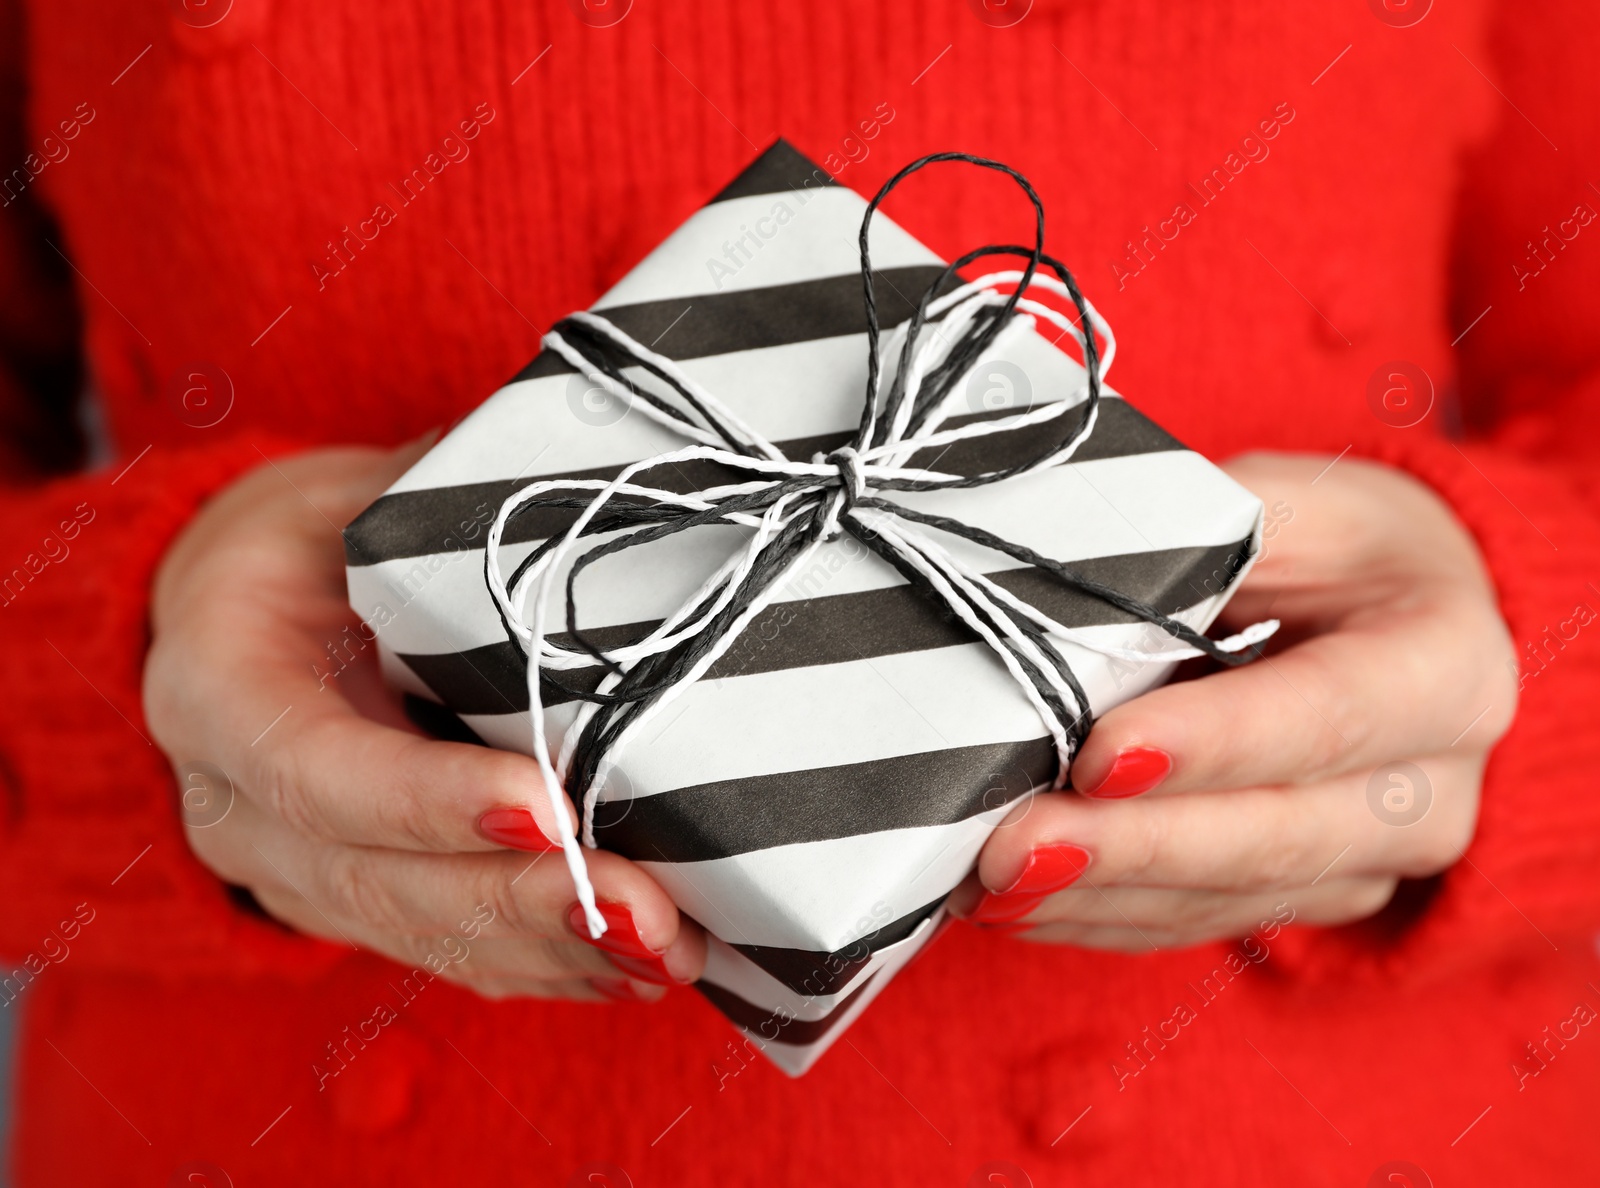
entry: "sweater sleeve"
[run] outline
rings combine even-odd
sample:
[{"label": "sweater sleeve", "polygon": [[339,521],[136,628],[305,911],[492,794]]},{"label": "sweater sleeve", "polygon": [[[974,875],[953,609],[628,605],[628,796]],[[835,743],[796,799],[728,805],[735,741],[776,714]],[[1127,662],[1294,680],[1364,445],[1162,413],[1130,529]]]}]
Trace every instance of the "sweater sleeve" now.
[{"label": "sweater sleeve", "polygon": [[291,933],[244,906],[189,851],[176,809],[177,785],[166,759],[150,738],[141,707],[141,676],[148,640],[148,596],[155,569],[171,541],[209,495],[290,443],[238,437],[199,448],[152,447],[145,455],[120,458],[101,472],[0,492],[0,689],[0,863],[0,952],[7,976],[0,999],[7,1002],[68,952],[80,967],[135,967],[155,974],[311,972],[337,958],[339,950]]},{"label": "sweater sleeve", "polygon": [[1366,925],[1346,930],[1324,956],[1338,969],[1374,959],[1387,972],[1428,977],[1518,950],[1543,951],[1588,943],[1600,929],[1600,881],[1594,877],[1594,855],[1600,851],[1600,797],[1594,793],[1595,772],[1600,772],[1600,733],[1593,728],[1600,682],[1600,521],[1577,475],[1520,456],[1492,439],[1457,443],[1419,439],[1373,445],[1370,456],[1406,470],[1439,492],[1475,537],[1488,565],[1518,654],[1518,708],[1512,728],[1492,753],[1485,775],[1477,833],[1463,857],[1433,886],[1403,890],[1393,911]]},{"label": "sweater sleeve", "polygon": [[143,722],[140,693],[151,577],[167,546],[207,496],[291,443],[244,435],[181,449],[161,443],[114,460],[96,474],[67,474],[84,463],[77,397],[83,385],[80,325],[68,266],[34,181],[48,147],[25,130],[25,43],[19,5],[0,0],[0,160],[22,162],[0,185],[0,690],[0,1006],[8,1006],[52,966],[70,957],[76,967],[136,967],[152,973],[311,971],[338,957],[339,950],[292,934],[238,904],[223,885],[190,855],[178,819],[174,776]]},{"label": "sweater sleeve", "polygon": [[1343,930],[1320,954],[1332,973],[1373,962],[1391,973],[1438,977],[1460,964],[1523,948],[1536,952],[1589,944],[1600,928],[1600,884],[1593,859],[1600,850],[1600,734],[1594,723],[1600,699],[1600,197],[1585,169],[1600,153],[1600,81],[1591,62],[1600,44],[1600,13],[1584,0],[1555,0],[1537,10],[1502,3],[1493,34],[1495,83],[1505,98],[1502,121],[1464,161],[1452,266],[1452,335],[1458,335],[1459,408],[1440,412],[1463,427],[1455,438],[1425,435],[1428,423],[1372,441],[1366,453],[1409,472],[1439,492],[1477,539],[1491,572],[1518,654],[1519,705],[1514,725],[1489,760],[1476,838],[1462,859],[1431,887],[1405,889],[1395,909],[1367,925]]},{"label": "sweater sleeve", "polygon": [[81,462],[82,441],[73,424],[73,397],[81,385],[78,322],[67,263],[49,246],[57,240],[36,200],[32,171],[45,168],[41,157],[30,149],[21,118],[25,93],[22,65],[23,45],[21,15],[10,2],[0,0],[0,162],[21,162],[0,180],[0,486],[33,480],[50,471],[64,469]]}]

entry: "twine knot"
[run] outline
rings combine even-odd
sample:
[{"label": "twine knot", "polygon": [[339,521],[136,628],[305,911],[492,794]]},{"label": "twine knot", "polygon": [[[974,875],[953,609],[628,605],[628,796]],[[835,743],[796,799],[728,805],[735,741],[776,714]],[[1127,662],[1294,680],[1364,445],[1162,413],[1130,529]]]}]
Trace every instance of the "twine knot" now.
[{"label": "twine knot", "polygon": [[[587,379],[695,444],[629,465],[614,479],[554,479],[531,482],[504,501],[486,539],[485,580],[509,639],[525,657],[534,750],[555,815],[566,860],[593,937],[606,931],[563,797],[577,804],[582,842],[592,847],[595,804],[628,740],[708,671],[822,545],[847,531],[989,648],[1042,719],[1058,754],[1054,787],[1060,787],[1093,719],[1089,700],[1067,657],[1074,646],[1135,660],[1175,661],[1203,654],[1232,665],[1246,661],[1278,625],[1270,620],[1220,642],[1049,557],[960,521],[915,510],[887,497],[890,493],[972,488],[1063,465],[1092,434],[1116,340],[1063,264],[1044,253],[1043,206],[1026,178],[1005,164],[961,153],[940,153],[915,161],[886,182],[868,206],[858,235],[867,329],[867,380],[861,421],[852,441],[808,462],[792,460],[678,367],[595,313],[574,313],[551,329],[543,343]],[[871,218],[888,193],[913,172],[942,161],[959,161],[1006,174],[1025,192],[1036,214],[1033,248],[990,244],[949,264],[890,342],[900,350],[892,382],[885,382],[868,239]],[[716,523],[746,529],[746,540],[683,604],[639,640],[602,649],[578,628],[576,582],[589,564],[622,550]],[[943,429],[959,384],[984,356],[1001,348],[1037,318],[1051,323],[1082,352],[1085,384],[1014,413]],[[1119,647],[1055,621],[947,550],[929,529],[960,538],[1042,571],[1061,583],[1159,627],[1167,636],[1152,650]],[[535,508],[579,509],[571,528],[539,544],[507,577],[500,568],[500,543],[510,521]],[[930,469],[958,441],[1023,430],[1015,464],[970,476]],[[734,480],[691,492],[672,492],[635,479],[653,470],[694,461],[718,463]],[[546,681],[583,704],[552,756],[546,735],[542,684]],[[565,581],[567,646],[551,642],[550,601],[562,563],[585,537],[610,536],[573,559]],[[959,268],[997,254],[1026,258],[1026,267],[955,284]],[[599,666],[605,674],[592,691],[565,686],[560,674]],[[1035,289],[1071,300],[1075,318],[1035,298]],[[644,370],[660,384],[629,378],[623,369]]]}]

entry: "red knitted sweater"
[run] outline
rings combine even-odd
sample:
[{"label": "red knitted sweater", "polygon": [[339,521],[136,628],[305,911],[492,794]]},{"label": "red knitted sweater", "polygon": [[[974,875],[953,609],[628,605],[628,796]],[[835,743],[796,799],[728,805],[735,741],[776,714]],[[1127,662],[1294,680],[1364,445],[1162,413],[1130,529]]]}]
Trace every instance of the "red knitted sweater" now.
[{"label": "red knitted sweater", "polygon": [[[963,1184],[994,1160],[1038,1184],[1363,1184],[1386,1161],[1410,1160],[1437,1184],[1580,1183],[1600,1160],[1592,1114],[1600,1084],[1597,852],[1600,646],[1587,627],[1600,607],[1600,85],[1600,20],[1586,0],[1494,9],[1490,2],[1037,0],[1019,25],[988,25],[967,1],[771,4],[642,0],[611,28],[583,22],[566,3],[465,0],[450,6],[265,0],[3,3],[0,10],[0,689],[0,939],[7,1010],[23,1012],[15,1170],[19,1184],[162,1184],[193,1160],[223,1168],[234,1184],[567,1183],[587,1164],[614,1164],[638,1184]],[[1256,446],[1375,456],[1440,490],[1480,541],[1523,656],[1522,710],[1489,767],[1479,836],[1463,862],[1357,928],[1283,931],[1260,963],[1215,946],[1136,959],[953,931],[893,985],[843,1042],[803,1081],[728,1057],[728,1024],[687,991],[654,1008],[483,1002],[436,982],[319,1092],[317,1055],[394,998],[395,966],[293,935],[242,906],[185,848],[169,769],[144,729],[139,695],[149,580],[162,551],[202,500],[266,455],[337,441],[398,442],[459,417],[530,357],[543,326],[594,298],[778,134],[867,192],[917,154],[957,147],[1017,164],[1048,203],[1052,245],[1077,271],[1120,335],[1119,389],[1182,439],[1215,458]],[[956,171],[895,197],[892,216],[946,256],[1017,231],[1021,218],[985,179]],[[1372,382],[1398,360],[1426,372],[1433,404],[1419,424],[1374,415]],[[77,466],[74,401],[82,352],[110,457]],[[180,410],[194,363],[227,373],[233,405],[219,424]]]}]

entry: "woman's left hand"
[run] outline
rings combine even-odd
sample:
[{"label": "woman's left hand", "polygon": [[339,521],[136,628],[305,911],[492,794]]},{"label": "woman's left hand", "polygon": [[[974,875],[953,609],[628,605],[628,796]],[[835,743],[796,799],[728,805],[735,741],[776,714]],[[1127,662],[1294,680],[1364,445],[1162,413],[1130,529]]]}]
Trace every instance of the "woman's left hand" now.
[{"label": "woman's left hand", "polygon": [[1264,500],[1271,540],[1222,617],[1230,630],[1270,616],[1281,620],[1284,647],[1249,665],[1162,687],[1111,710],[1098,721],[1071,771],[1074,792],[1041,795],[1017,807],[986,844],[976,871],[951,897],[951,911],[980,925],[1022,932],[1028,939],[1137,952],[1242,936],[1289,909],[1298,923],[1337,925],[1370,916],[1389,902],[1399,879],[1435,875],[1455,863],[1473,836],[1488,751],[1510,726],[1517,696],[1513,648],[1475,542],[1433,492],[1396,470],[1346,459],[1260,454],[1240,458],[1225,469]]}]

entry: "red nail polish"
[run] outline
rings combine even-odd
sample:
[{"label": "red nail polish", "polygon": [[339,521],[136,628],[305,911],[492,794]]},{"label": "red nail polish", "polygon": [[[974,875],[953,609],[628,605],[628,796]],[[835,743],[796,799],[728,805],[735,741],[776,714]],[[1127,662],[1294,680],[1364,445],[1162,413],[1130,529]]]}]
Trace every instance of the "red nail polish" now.
[{"label": "red nail polish", "polygon": [[596,904],[607,925],[607,930],[598,940],[590,936],[582,904],[574,903],[568,913],[569,926],[579,938],[609,954],[642,960],[659,959],[662,952],[652,949],[644,943],[638,932],[630,911],[625,905],[603,902]]},{"label": "red nail polish", "polygon": [[488,840],[497,845],[530,852],[540,852],[559,849],[559,844],[550,840],[539,827],[530,811],[523,808],[503,808],[486,811],[478,820],[478,830]]},{"label": "red nail polish", "polygon": [[598,993],[611,1000],[621,1002],[648,1002],[626,978],[610,979],[597,977],[588,979],[590,984]]},{"label": "red nail polish", "polygon": [[1033,911],[1045,897],[1070,885],[1080,877],[1090,864],[1091,856],[1087,850],[1072,844],[1058,844],[1038,847],[1031,852],[1022,870],[1008,887],[986,893],[969,914],[968,921],[981,924],[1011,923]]},{"label": "red nail polish", "polygon": [[985,925],[1008,924],[1030,913],[1041,904],[1046,895],[1010,895],[990,892],[985,894],[967,918],[970,923]]},{"label": "red nail polish", "polygon": [[672,986],[686,984],[670,974],[662,957],[638,958],[616,954],[607,953],[606,958],[611,964],[630,977],[643,981],[664,986]]},{"label": "red nail polish", "polygon": [[1104,777],[1093,787],[1078,790],[1085,796],[1112,799],[1127,798],[1147,792],[1159,785],[1172,771],[1172,757],[1165,752],[1156,748],[1138,747],[1121,751]]}]

